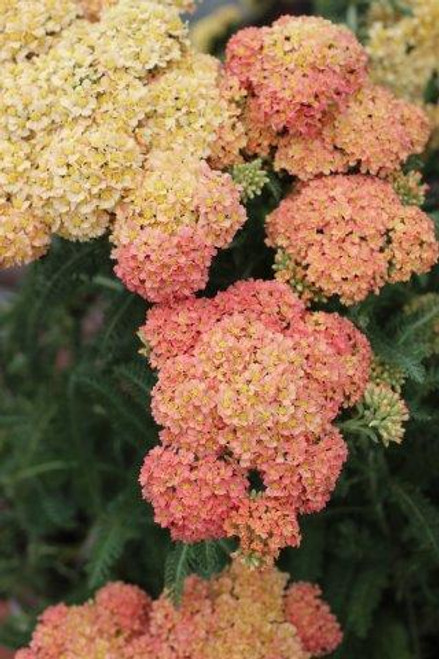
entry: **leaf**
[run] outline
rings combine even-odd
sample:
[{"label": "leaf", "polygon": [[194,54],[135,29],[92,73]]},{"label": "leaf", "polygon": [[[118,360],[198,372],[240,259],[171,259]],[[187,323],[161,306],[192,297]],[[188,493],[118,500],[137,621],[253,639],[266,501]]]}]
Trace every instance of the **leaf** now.
[{"label": "leaf", "polygon": [[109,508],[103,515],[91,533],[92,543],[86,568],[88,575],[88,585],[93,589],[105,583],[111,575],[112,569],[121,556],[127,543],[138,535],[136,519],[133,515],[135,508],[129,497],[120,496],[110,504]]},{"label": "leaf", "polygon": [[191,562],[196,572],[205,579],[209,579],[223,568],[225,564],[225,551],[219,542],[211,541],[204,541],[195,544],[191,548]]},{"label": "leaf", "polygon": [[94,260],[98,257],[98,253],[102,253],[103,243],[95,240],[84,244],[72,244],[61,240],[58,245],[53,248],[46,259],[33,265],[33,269],[36,278],[30,280],[30,285],[34,288],[33,295],[28,296],[33,303],[27,310],[27,344],[33,342],[35,334],[42,321],[56,306],[56,301],[70,292],[73,280],[82,281],[78,276],[79,273],[84,274],[87,265],[93,271]]},{"label": "leaf", "polygon": [[171,599],[177,607],[180,604],[186,577],[192,572],[191,563],[191,545],[183,543],[177,543],[169,552],[166,559],[165,568],[165,587]]},{"label": "leaf", "polygon": [[270,191],[274,198],[276,202],[280,201],[282,197],[282,186],[280,181],[278,177],[272,172],[268,172],[268,178],[267,187]]},{"label": "leaf", "polygon": [[439,316],[439,303],[434,297],[434,301],[416,312],[409,315],[409,321],[401,331],[397,340],[399,346],[403,345],[408,342],[413,340],[414,335],[418,334],[428,325],[432,326],[434,322]]},{"label": "leaf", "polygon": [[152,389],[156,381],[156,376],[144,361],[134,361],[130,363],[118,366],[115,370],[115,374],[121,377],[128,390],[130,395],[137,403],[146,408],[149,403]]},{"label": "leaf", "polygon": [[373,619],[373,615],[379,604],[384,590],[388,581],[388,570],[386,565],[381,565],[377,564],[361,571],[356,578],[353,583],[349,599],[349,611],[346,626],[362,639],[366,637],[372,625]]},{"label": "leaf", "polygon": [[99,355],[108,361],[110,357],[114,357],[114,352],[119,348],[117,344],[121,342],[120,336],[124,331],[125,325],[129,316],[128,311],[136,305],[137,301],[136,296],[127,293],[124,291],[114,297],[113,301],[106,313],[104,325],[105,329],[99,339]]},{"label": "leaf", "polygon": [[[105,409],[122,429],[129,429],[137,436],[144,438],[146,433],[146,425],[133,408],[129,400],[113,384],[109,376],[104,374],[100,377],[78,372],[75,376],[76,383],[95,397],[95,399],[103,401]],[[146,403],[145,405],[145,414],[146,412]]]},{"label": "leaf", "polygon": [[407,518],[412,536],[418,541],[420,548],[430,551],[439,563],[439,513],[435,506],[419,491],[412,486],[401,482],[394,482],[391,487],[392,498],[399,507],[401,511]]}]

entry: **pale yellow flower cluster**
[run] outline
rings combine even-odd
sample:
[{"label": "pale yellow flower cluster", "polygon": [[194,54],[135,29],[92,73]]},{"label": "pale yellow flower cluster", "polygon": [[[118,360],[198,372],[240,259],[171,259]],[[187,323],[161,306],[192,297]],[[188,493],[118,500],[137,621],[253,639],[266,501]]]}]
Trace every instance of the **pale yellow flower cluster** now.
[{"label": "pale yellow flower cluster", "polygon": [[170,145],[202,158],[210,155],[221,127],[232,122],[234,114],[234,103],[226,97],[221,88],[221,66],[218,60],[210,56],[189,51],[186,56],[151,83],[146,90],[146,113],[143,127],[138,130],[142,140],[150,149],[168,150]]},{"label": "pale yellow flower cluster", "polygon": [[[368,51],[371,58],[372,75],[378,83],[391,87],[397,94],[405,97],[412,101],[422,103],[424,99],[424,93],[428,83],[439,71],[439,0],[405,0],[400,4],[407,8],[406,12],[399,11],[391,2],[373,3],[369,18],[369,28]],[[433,105],[428,112],[436,120],[435,125],[439,128],[439,113]]]},{"label": "pale yellow flower cluster", "polygon": [[2,63],[12,60],[23,60],[27,57],[46,52],[62,31],[80,15],[80,8],[75,0],[0,0],[0,62]]},{"label": "pale yellow flower cluster", "polygon": [[186,29],[180,18],[176,8],[163,3],[133,0],[120,0],[115,5],[111,7],[103,14],[102,19],[94,28],[96,53],[102,68],[110,72],[114,70],[125,70],[137,77],[144,78],[146,73],[156,68],[162,68],[172,61],[178,60],[181,55],[182,41],[186,36]]},{"label": "pale yellow flower cluster", "polygon": [[87,240],[105,233],[119,202],[142,180],[142,168],[150,150],[183,147],[199,158],[208,156],[215,136],[227,119],[230,101],[222,97],[219,84],[219,63],[208,57],[195,55],[189,50],[186,26],[178,14],[194,7],[192,0],[16,0],[0,0],[0,61],[3,67],[0,82],[0,218],[3,229],[0,239],[0,267],[25,263],[39,257],[49,245],[51,232],[73,240]]},{"label": "pale yellow flower cluster", "polygon": [[38,168],[34,173],[33,188],[33,204],[43,216],[47,214],[51,219],[53,228],[66,238],[80,240],[86,240],[101,235],[108,226],[108,211],[112,210],[120,199],[123,192],[132,187],[143,160],[141,149],[132,135],[115,121],[107,121],[89,124],[84,120],[58,129],[55,139],[43,135],[41,139],[37,138],[35,148],[40,149]]}]

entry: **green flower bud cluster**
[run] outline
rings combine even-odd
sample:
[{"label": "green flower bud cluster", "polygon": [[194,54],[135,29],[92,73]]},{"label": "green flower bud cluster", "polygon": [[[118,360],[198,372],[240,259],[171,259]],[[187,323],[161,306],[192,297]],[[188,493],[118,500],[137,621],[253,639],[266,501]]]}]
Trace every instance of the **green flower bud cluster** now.
[{"label": "green flower bud cluster", "polygon": [[392,390],[389,386],[370,383],[366,389],[363,402],[364,408],[363,418],[367,426],[371,429],[375,430],[383,443],[387,447],[392,442],[401,443],[405,434],[404,423],[409,417],[408,408],[398,392]]},{"label": "green flower bud cluster", "polygon": [[267,172],[262,168],[262,159],[258,158],[250,162],[234,165],[231,172],[234,180],[242,189],[242,198],[244,202],[252,199],[261,194],[264,187],[269,180]]}]

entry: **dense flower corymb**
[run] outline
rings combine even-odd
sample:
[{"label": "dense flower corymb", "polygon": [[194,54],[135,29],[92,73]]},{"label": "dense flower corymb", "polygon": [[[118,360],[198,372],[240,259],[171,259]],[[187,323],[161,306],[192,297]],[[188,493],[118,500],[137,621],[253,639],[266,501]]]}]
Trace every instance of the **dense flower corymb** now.
[{"label": "dense flower corymb", "polygon": [[120,583],[111,583],[100,590],[94,600],[79,606],[68,606],[61,604],[48,608],[43,614],[32,638],[30,649],[19,651],[16,656],[17,659],[59,659],[63,657],[70,659],[98,659],[103,656],[125,657],[125,650],[133,640],[147,628],[151,605],[151,598],[138,588]]},{"label": "dense flower corymb", "polygon": [[377,292],[384,284],[408,280],[413,273],[427,272],[437,260],[438,250],[433,223],[427,215],[415,206],[403,206],[391,184],[376,178],[360,175],[336,176],[319,178],[298,186],[267,219],[268,244],[279,249],[276,268],[279,279],[289,282],[309,298],[319,294],[327,297],[338,295],[343,303],[350,304],[360,301],[372,292]]},{"label": "dense flower corymb", "polygon": [[360,88],[366,76],[366,54],[349,30],[317,17],[294,17],[284,16],[268,28],[250,28],[240,31],[229,41],[226,54],[226,70],[238,77],[241,82],[254,96],[262,119],[278,132],[286,128],[293,132],[308,135],[318,130],[329,111],[343,106],[349,96]]},{"label": "dense flower corymb", "polygon": [[[296,515],[320,510],[327,502],[346,456],[346,445],[332,424],[342,406],[353,404],[361,398],[368,376],[370,353],[367,341],[348,321],[336,315],[309,313],[286,285],[278,282],[240,282],[211,300],[192,299],[177,305],[152,309],[140,335],[150,343],[152,362],[160,366],[159,379],[153,393],[152,407],[155,418],[166,429],[160,433],[164,449],[147,456],[141,478],[143,492],[154,504],[157,520],[170,528],[172,534],[182,540],[192,539],[195,532],[200,540],[199,527],[184,515],[186,495],[196,487],[201,488],[198,497],[189,496],[192,506],[203,500],[208,508],[218,507],[221,524],[215,527],[215,536],[236,535],[241,539],[241,548],[248,556],[257,555],[270,560],[286,544],[296,545],[301,541]],[[241,479],[233,489],[233,499],[227,502],[208,479],[195,476],[205,461],[214,463],[214,456],[223,470],[233,464]],[[174,468],[165,469],[155,466],[159,455],[174,463]],[[259,490],[252,485],[252,473],[257,473],[264,486]],[[189,468],[181,457],[187,455],[193,465]],[[204,518],[204,508],[192,517]]]},{"label": "dense flower corymb", "polygon": [[[187,0],[171,0],[164,2],[125,0],[88,0],[55,4],[50,0],[40,3],[33,1],[0,7],[0,51],[6,62],[0,86],[0,199],[9,216],[17,208],[13,231],[8,221],[7,250],[0,260],[3,265],[22,264],[43,254],[40,228],[72,240],[88,240],[103,234],[110,227],[115,213],[128,223],[123,240],[117,242],[118,272],[128,286],[153,300],[169,298],[174,287],[178,298],[205,287],[208,269],[216,250],[226,245],[246,218],[239,201],[239,192],[229,175],[211,170],[203,159],[211,156],[216,166],[224,167],[239,161],[243,129],[237,119],[241,91],[236,95],[234,81],[223,81],[219,61],[190,51],[186,29],[177,12],[193,8],[194,3]],[[132,216],[143,216],[151,189],[154,220],[134,221]],[[165,186],[165,191],[147,185],[145,190],[139,189],[152,174],[155,184]],[[176,182],[186,164],[188,171],[184,181]],[[179,201],[173,209],[172,194]]]},{"label": "dense flower corymb", "polygon": [[135,188],[116,209],[116,220],[112,234],[112,240],[115,245],[113,255],[117,262],[115,271],[129,289],[154,302],[183,298],[204,287],[207,282],[209,266],[213,257],[218,249],[227,245],[246,219],[245,209],[240,202],[240,191],[229,174],[212,170],[206,162],[177,150],[160,153],[153,152],[145,164],[143,173]]},{"label": "dense flower corymb", "polygon": [[80,606],[68,607],[62,604],[48,609],[41,617],[28,648],[18,651],[15,659],[100,659],[104,657],[122,659],[217,659],[223,657],[261,659],[311,659],[333,651],[341,641],[342,637],[339,626],[328,605],[320,598],[321,590],[309,583],[296,583],[287,588],[287,576],[273,567],[260,572],[257,577],[241,563],[235,561],[224,572],[208,581],[192,576],[186,579],[181,604],[176,609],[166,594],[153,602],[138,588],[120,583],[109,584],[96,593],[95,599]]},{"label": "dense flower corymb", "polygon": [[[32,237],[36,226],[46,226],[48,233],[57,233],[72,240],[88,240],[105,233],[117,204],[137,183],[148,148],[141,140],[137,130],[141,122],[149,119],[148,85],[157,74],[182,58],[188,47],[187,28],[180,19],[177,7],[186,8],[188,2],[155,2],[151,0],[107,0],[87,2],[22,0],[0,3],[0,61],[4,62],[0,85],[0,200],[20,211],[22,231],[11,231],[8,236],[8,254],[0,256],[1,265],[19,264],[41,256],[40,248],[23,250],[23,233]],[[83,5],[85,10],[88,21],[82,14]]]}]

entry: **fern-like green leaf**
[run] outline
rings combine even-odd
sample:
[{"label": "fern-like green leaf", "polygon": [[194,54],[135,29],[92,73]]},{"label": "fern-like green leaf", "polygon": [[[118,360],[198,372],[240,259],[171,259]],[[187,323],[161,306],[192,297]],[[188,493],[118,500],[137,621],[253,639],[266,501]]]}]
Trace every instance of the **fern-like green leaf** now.
[{"label": "fern-like green leaf", "polygon": [[92,529],[88,543],[92,548],[85,550],[89,552],[87,565],[88,581],[90,588],[95,588],[102,585],[110,578],[112,569],[122,554],[127,543],[138,535],[135,519],[131,515],[135,507],[130,505],[130,497],[120,497],[110,505],[108,510],[97,523],[96,527]]},{"label": "fern-like green leaf", "polygon": [[402,482],[394,482],[391,488],[392,498],[399,507],[401,511],[407,518],[410,530],[414,540],[416,540],[420,548],[429,551],[434,557],[439,565],[439,512],[423,494],[410,485]]},{"label": "fern-like green leaf", "polygon": [[165,587],[168,594],[176,606],[180,604],[184,586],[184,582],[186,578],[192,571],[192,566],[191,545],[184,543],[177,543],[169,552],[166,558],[165,571]]},{"label": "fern-like green leaf", "polygon": [[110,413],[113,417],[123,429],[128,429],[137,436],[145,437],[145,423],[139,418],[139,414],[133,409],[131,404],[113,384],[108,376],[99,377],[79,372],[76,376],[76,381],[82,388],[93,396],[98,400],[104,401],[105,405],[105,410]]},{"label": "fern-like green leaf", "polygon": [[197,573],[204,578],[208,579],[221,570],[225,564],[225,555],[224,550],[218,542],[212,541],[205,541],[194,544],[191,548],[191,564]]}]

